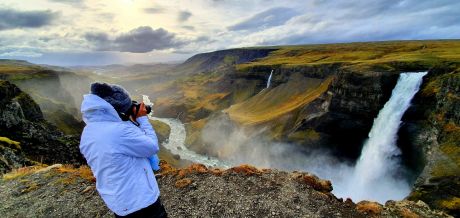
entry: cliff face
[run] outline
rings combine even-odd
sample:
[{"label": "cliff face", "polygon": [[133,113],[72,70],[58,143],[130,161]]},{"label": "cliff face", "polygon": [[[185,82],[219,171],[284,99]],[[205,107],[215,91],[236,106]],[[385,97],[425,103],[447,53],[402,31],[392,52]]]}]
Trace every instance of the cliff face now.
[{"label": "cliff face", "polygon": [[8,138],[0,136],[0,175],[10,171],[27,165],[32,165],[31,161],[27,158],[21,148],[20,143],[12,140]]},{"label": "cliff face", "polygon": [[42,110],[45,119],[57,126],[61,130],[68,134],[79,134],[84,126],[80,119],[81,117],[79,109],[82,99],[82,95],[88,88],[90,82],[77,76],[72,73],[62,72],[58,72],[51,70],[46,70],[35,72],[38,76],[26,79],[22,79],[18,80],[13,78],[6,78],[10,81],[18,86],[23,90],[30,94],[32,98],[36,101]]},{"label": "cliff face", "polygon": [[80,134],[83,124],[80,119],[81,115],[78,109],[81,103],[83,94],[87,92],[91,80],[85,76],[81,76],[71,72],[57,71],[23,61],[4,60],[0,62],[0,79],[9,81],[28,93],[37,102],[41,109],[45,118],[67,134]]},{"label": "cliff face", "polygon": [[[233,101],[228,111],[231,117],[238,123],[244,125],[255,125],[269,127],[270,133],[275,140],[294,142],[306,147],[312,148],[327,145],[329,149],[335,150],[337,155],[355,159],[359,156],[363,144],[377,114],[389,98],[398,78],[399,74],[395,72],[356,72],[342,69],[339,63],[299,67],[289,67],[283,66],[279,67],[255,66],[248,70],[235,72],[226,76],[226,81],[230,81],[234,88],[233,95],[246,91],[248,96],[237,101]],[[271,69],[274,69],[270,88],[264,91]],[[298,101],[303,98],[307,101]],[[256,117],[261,117],[258,122]]]},{"label": "cliff face", "polygon": [[455,216],[460,216],[460,70],[455,66],[446,65],[432,69],[426,77],[420,91],[414,98],[412,107],[406,112],[403,118],[404,123],[399,134],[401,147],[408,152],[405,154],[412,154],[404,159],[413,161],[408,164],[413,166],[421,175],[417,177],[414,189],[409,198],[416,200],[420,199],[428,203],[434,207],[446,210]]},{"label": "cliff face", "polygon": [[[323,104],[329,105],[322,115],[309,119],[304,119],[299,126],[299,130],[309,129],[313,129],[321,134],[321,144],[326,144],[338,150],[337,154],[347,156],[355,160],[359,156],[363,143],[367,138],[375,117],[386,102],[390,98],[392,90],[396,83],[398,77],[398,73],[389,73],[367,72],[365,74],[356,72],[338,71],[334,81],[329,88]],[[304,116],[311,114],[310,110]]]},{"label": "cliff face", "polygon": [[63,163],[83,163],[83,159],[79,151],[78,146],[79,138],[65,135],[54,126],[44,120],[40,107],[35,103],[29,95],[23,92],[16,86],[7,81],[0,80],[0,130],[1,136],[11,139],[20,143],[20,152],[22,152],[30,159],[41,162],[46,163],[62,162]]}]

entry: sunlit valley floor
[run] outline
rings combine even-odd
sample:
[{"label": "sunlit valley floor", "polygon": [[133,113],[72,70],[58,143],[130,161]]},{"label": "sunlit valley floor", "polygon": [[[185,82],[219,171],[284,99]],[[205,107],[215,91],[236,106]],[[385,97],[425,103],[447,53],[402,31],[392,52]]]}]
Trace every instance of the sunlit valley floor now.
[{"label": "sunlit valley floor", "polygon": [[[210,167],[230,168],[246,163],[260,168],[238,168],[224,172],[198,168],[162,172],[159,180],[164,192],[170,195],[165,205],[178,216],[190,215],[191,208],[203,206],[206,202],[189,200],[185,207],[175,207],[175,193],[193,198],[209,198],[213,205],[231,204],[223,195],[217,199],[194,192],[206,188],[220,190],[227,181],[241,196],[242,201],[263,196],[275,199],[278,192],[282,202],[292,200],[288,196],[293,193],[305,191],[299,198],[312,197],[312,201],[298,200],[286,213],[290,216],[315,214],[312,209],[330,204],[330,208],[318,211],[317,216],[336,216],[353,217],[374,214],[382,216],[404,216],[404,212],[425,216],[443,216],[442,212],[429,212],[426,205],[458,217],[460,205],[460,126],[459,102],[460,72],[460,41],[406,41],[232,49],[196,55],[179,65],[147,65],[62,68],[36,65],[21,61],[0,60],[0,74],[1,84],[1,151],[3,158],[0,162],[2,174],[24,165],[63,163],[85,164],[78,150],[78,136],[83,126],[79,112],[79,105],[91,82],[95,80],[121,84],[140,101],[145,94],[153,104],[154,112],[151,119],[162,143],[160,157],[174,167],[187,167],[194,161]],[[48,182],[66,178],[58,172],[75,175],[75,179],[64,184],[61,189],[85,189],[92,186],[90,180],[80,180],[79,171],[59,169],[41,173],[27,172],[15,179],[2,179],[0,186],[14,190],[0,193],[5,196],[35,196],[36,190],[49,189]],[[314,173],[322,179],[332,180],[334,197],[328,190],[322,189],[321,180],[297,175],[286,176],[308,182],[293,183],[273,178],[286,177],[282,171],[264,172],[262,168]],[[217,211],[231,215],[270,215],[273,211],[252,204],[248,213],[232,213],[219,207],[203,207],[203,214],[211,214]],[[390,203],[385,207],[375,204],[353,204],[347,197],[356,202],[363,200],[377,201],[384,205],[387,200],[410,200],[403,203]],[[253,191],[248,196],[241,194],[243,187]],[[263,188],[263,182],[277,183]],[[40,182],[48,174],[52,180]],[[94,212],[106,214],[106,208]],[[213,180],[222,186],[211,186]],[[9,214],[20,216],[22,212]],[[91,199],[98,198],[93,192]]]}]

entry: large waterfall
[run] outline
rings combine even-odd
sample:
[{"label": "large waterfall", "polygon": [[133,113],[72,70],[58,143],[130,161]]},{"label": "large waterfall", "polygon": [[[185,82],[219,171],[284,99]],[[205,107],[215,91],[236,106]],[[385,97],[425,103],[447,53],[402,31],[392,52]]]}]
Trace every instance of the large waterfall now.
[{"label": "large waterfall", "polygon": [[398,178],[395,174],[400,168],[399,158],[398,157],[401,153],[400,149],[396,146],[397,135],[400,125],[402,116],[409,106],[412,99],[419,89],[422,79],[426,72],[421,73],[402,73],[400,76],[389,100],[380,111],[372,126],[368,139],[364,146],[360,157],[355,166],[354,170],[347,186],[347,195],[357,202],[358,201],[368,199],[375,200],[383,203],[388,200],[398,200],[402,199],[409,194],[410,190],[409,184],[402,178]]}]

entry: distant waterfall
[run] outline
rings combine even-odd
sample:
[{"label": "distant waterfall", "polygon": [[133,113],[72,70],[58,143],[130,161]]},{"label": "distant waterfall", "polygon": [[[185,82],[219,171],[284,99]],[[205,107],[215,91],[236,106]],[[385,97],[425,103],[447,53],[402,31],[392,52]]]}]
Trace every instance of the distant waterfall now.
[{"label": "distant waterfall", "polygon": [[356,165],[348,186],[348,195],[356,202],[367,199],[378,201],[382,203],[388,200],[398,200],[402,199],[408,195],[410,191],[409,185],[402,179],[395,178],[394,172],[396,172],[400,166],[398,157],[401,153],[400,149],[396,146],[397,135],[400,125],[402,116],[409,106],[414,95],[418,92],[423,76],[428,73],[424,72],[422,73],[402,73],[400,76],[389,100],[380,111],[372,126],[368,139],[364,146],[360,157]]},{"label": "distant waterfall", "polygon": [[268,79],[267,81],[266,88],[269,88],[270,87],[272,75],[274,70],[272,69]]}]

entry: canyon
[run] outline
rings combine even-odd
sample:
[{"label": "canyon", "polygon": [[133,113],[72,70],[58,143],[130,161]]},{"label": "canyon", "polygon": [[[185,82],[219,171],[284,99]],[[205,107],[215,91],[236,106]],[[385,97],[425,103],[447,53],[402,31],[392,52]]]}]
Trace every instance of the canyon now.
[{"label": "canyon", "polygon": [[[93,74],[90,70],[62,69],[11,61],[0,62],[0,78],[11,82],[2,82],[2,117],[1,136],[20,142],[22,148],[20,152],[10,146],[8,152],[17,153],[17,159],[28,158],[27,162],[11,164],[7,171],[20,165],[31,165],[31,161],[38,161],[42,155],[44,163],[84,163],[75,151],[78,141],[78,131],[83,127],[79,119],[78,104],[83,93],[87,93],[90,81],[100,80],[121,84],[140,100],[143,94],[149,96],[153,104],[155,117],[176,119],[185,124],[184,147],[199,154],[237,164],[249,163],[264,168],[275,168],[288,171],[296,170],[311,171],[308,167],[302,167],[308,157],[318,165],[327,163],[352,167],[357,161],[379,112],[389,100],[401,74],[407,72],[428,72],[421,81],[420,89],[403,115],[395,146],[402,151],[397,156],[405,171],[403,180],[412,186],[407,199],[415,202],[419,200],[426,202],[431,208],[443,210],[456,217],[459,213],[460,181],[459,161],[460,111],[459,95],[460,79],[460,58],[456,52],[460,47],[460,40],[445,40],[440,41],[408,41],[271,47],[232,49],[199,54],[182,63],[155,70],[142,69],[120,78],[118,73]],[[29,137],[24,132],[46,132],[55,129],[51,136]],[[168,154],[162,158],[177,163],[182,158]],[[46,156],[56,148],[62,149],[54,159]],[[7,114],[23,114],[16,123],[16,117]],[[76,135],[77,139],[71,139],[63,133]],[[14,84],[31,95],[22,94]],[[328,159],[312,159],[325,154]],[[36,131],[32,127],[45,124]],[[9,123],[15,123],[15,131]],[[42,145],[53,147],[51,151]]]}]

